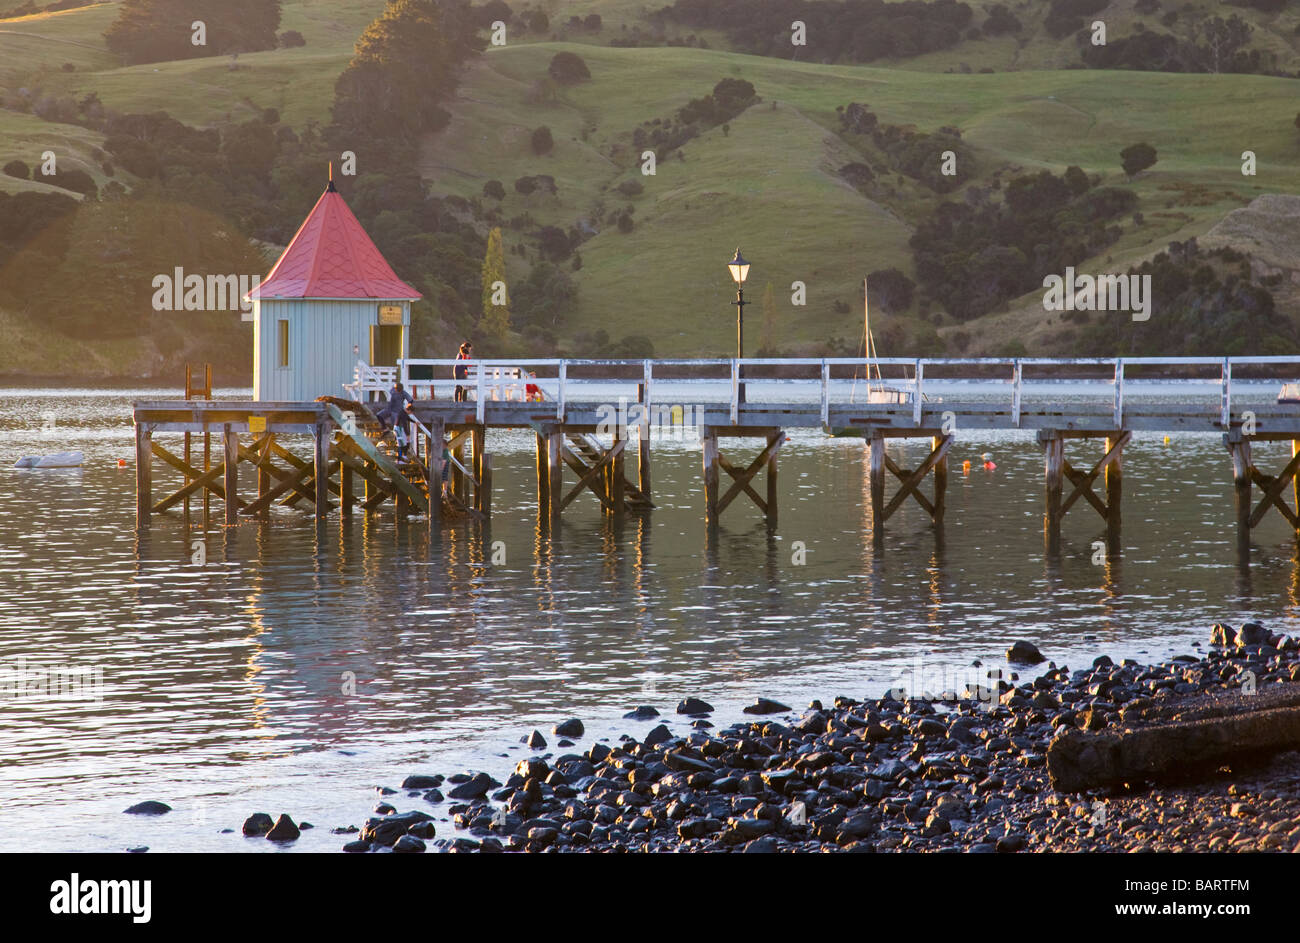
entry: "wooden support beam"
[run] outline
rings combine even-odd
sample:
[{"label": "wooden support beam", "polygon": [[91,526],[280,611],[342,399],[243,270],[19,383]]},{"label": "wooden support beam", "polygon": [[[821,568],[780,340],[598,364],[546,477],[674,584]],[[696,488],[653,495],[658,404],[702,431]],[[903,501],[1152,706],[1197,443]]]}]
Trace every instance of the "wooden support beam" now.
[{"label": "wooden support beam", "polygon": [[704,425],[701,430],[704,487],[705,493],[706,525],[714,528],[718,523],[720,511],[719,506],[719,458],[716,428]]},{"label": "wooden support beam", "polygon": [[877,430],[867,441],[869,453],[869,486],[872,511],[873,532],[877,535],[882,535],[884,523],[886,460],[884,437]]},{"label": "wooden support beam", "polygon": [[345,515],[351,515],[356,501],[354,490],[354,472],[349,464],[340,462],[340,502],[341,512]]},{"label": "wooden support beam", "polygon": [[909,495],[914,496],[931,515],[933,521],[934,507],[918,490],[919,485],[929,473],[947,454],[953,442],[953,435],[945,435],[939,439],[939,445],[934,449],[917,470],[911,473],[903,482],[902,486],[886,506],[884,510],[884,520],[888,519],[906,499]]},{"label": "wooden support beam", "polygon": [[614,439],[606,466],[607,493],[609,500],[608,510],[617,519],[621,519],[625,510],[625,451],[628,440],[626,426],[615,426]]},{"label": "wooden support beam", "polygon": [[224,489],[225,523],[227,527],[238,524],[239,503],[238,494],[238,435],[233,425],[228,423],[223,426],[224,460],[225,468]]},{"label": "wooden support beam", "polygon": [[1281,474],[1275,478],[1264,478],[1263,496],[1248,520],[1248,526],[1252,528],[1258,525],[1271,505],[1276,507],[1291,524],[1293,528],[1300,530],[1300,519],[1292,509],[1280,498],[1288,484],[1292,483],[1300,466],[1300,454],[1293,452],[1292,457]]},{"label": "wooden support beam", "polygon": [[777,484],[777,457],[779,450],[785,439],[785,433],[780,431],[768,435],[766,454],[768,455],[766,477],[767,492],[766,503],[766,517],[768,526],[772,528],[776,527],[778,519]]},{"label": "wooden support beam", "polygon": [[549,478],[547,490],[549,502],[549,515],[552,525],[558,525],[563,499],[562,489],[563,481],[563,433],[558,431],[547,434],[547,471]]},{"label": "wooden support beam", "polygon": [[[914,470],[901,468],[884,452],[884,459],[886,470],[897,478],[901,484],[905,484],[916,474]],[[918,489],[912,490],[912,496],[933,519],[936,510],[934,504]],[[885,512],[886,519],[890,516],[890,512]]]},{"label": "wooden support beam", "polygon": [[475,425],[472,431],[472,474],[474,489],[473,501],[475,510],[483,511],[482,491],[483,469],[483,456],[485,452],[485,425]]},{"label": "wooden support beam", "polygon": [[652,485],[650,435],[648,421],[638,426],[638,490],[647,502],[650,502]]},{"label": "wooden support beam", "polygon": [[536,468],[538,504],[539,512],[546,513],[549,508],[549,486],[550,482],[547,464],[547,438],[540,433],[535,433]]},{"label": "wooden support beam", "polygon": [[137,499],[136,510],[136,519],[137,527],[148,527],[150,520],[152,497],[152,430],[147,424],[136,422],[135,429],[136,494]]},{"label": "wooden support beam", "polygon": [[444,428],[444,419],[434,416],[427,425],[430,433],[427,467],[429,475],[427,485],[429,499],[428,510],[428,524],[430,536],[434,537],[440,532],[442,511],[442,470],[444,463],[443,451],[445,447]]},{"label": "wooden support beam", "polygon": [[1131,438],[1131,432],[1122,432],[1119,436],[1106,438],[1104,446],[1107,456],[1114,455],[1106,464],[1104,475],[1107,513],[1106,517],[1107,529],[1107,542],[1114,548],[1119,541],[1121,530],[1122,508],[1122,476],[1123,448]]},{"label": "wooden support beam", "polygon": [[[270,459],[273,436],[268,433],[263,444],[256,464],[257,474],[258,498],[264,497],[269,491],[272,486],[272,476],[268,468]],[[268,511],[262,511],[262,518],[268,517]]]},{"label": "wooden support beam", "polygon": [[[942,525],[946,508],[946,493],[948,478],[948,462],[947,449],[934,466],[934,481],[935,495],[932,508],[930,512],[932,521],[936,525]],[[931,452],[937,451],[942,444],[943,437],[936,436],[931,439]]]},{"label": "wooden support beam", "polygon": [[785,442],[785,435],[780,431],[768,437],[768,444],[745,470],[738,470],[720,452],[717,458],[717,464],[735,480],[719,501],[717,509],[719,516],[739,494],[746,493],[765,516],[770,516],[771,511],[768,501],[759,496],[750,483],[757,473],[769,464]]},{"label": "wooden support beam", "polygon": [[1250,440],[1236,432],[1237,437],[1225,436],[1225,441],[1232,461],[1238,541],[1239,549],[1249,549],[1249,540],[1251,505],[1252,464]]},{"label": "wooden support beam", "polygon": [[322,424],[316,426],[314,434],[314,452],[315,516],[317,521],[324,521],[330,506],[329,497],[329,465],[330,435],[328,427]]},{"label": "wooden support beam", "polygon": [[593,465],[586,467],[576,453],[566,447],[563,451],[564,458],[580,476],[579,481],[562,500],[560,506],[561,511],[571,503],[585,487],[589,489],[597,496],[606,512],[615,513],[613,502],[608,490],[604,476],[615,460],[624,451],[626,439],[616,439],[610,449]]},{"label": "wooden support beam", "polygon": [[1049,553],[1058,553],[1060,548],[1060,530],[1064,466],[1064,440],[1056,430],[1047,430],[1040,437],[1045,453],[1045,501],[1044,532],[1045,542]]}]

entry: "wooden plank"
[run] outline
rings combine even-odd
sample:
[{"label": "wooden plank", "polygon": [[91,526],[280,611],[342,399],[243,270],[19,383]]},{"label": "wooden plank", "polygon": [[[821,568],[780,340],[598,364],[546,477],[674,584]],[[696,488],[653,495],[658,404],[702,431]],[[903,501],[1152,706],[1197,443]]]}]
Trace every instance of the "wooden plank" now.
[{"label": "wooden plank", "polygon": [[135,427],[136,517],[137,527],[148,527],[150,520],[152,496],[152,431],[147,424],[137,422]]},{"label": "wooden plank", "polygon": [[237,524],[240,504],[238,497],[238,434],[230,423],[223,426],[224,460],[225,467],[224,486],[225,523],[228,527]]},{"label": "wooden plank", "polygon": [[484,515],[490,515],[491,509],[492,483],[492,454],[484,454],[481,471],[481,488],[482,498],[480,510]]},{"label": "wooden plank", "polygon": [[879,536],[883,533],[885,502],[884,498],[886,467],[886,459],[884,438],[879,433],[875,433],[867,440],[869,452],[869,486],[872,511],[872,521],[873,533]]},{"label": "wooden plank", "polygon": [[563,475],[563,432],[554,432],[547,435],[547,468],[549,476],[548,494],[549,498],[549,516],[553,525],[558,523],[561,510]]},{"label": "wooden plank", "polygon": [[325,425],[317,426],[314,436],[315,508],[315,517],[318,522],[324,520],[330,507],[329,496],[329,433]]},{"label": "wooden plank", "polygon": [[[935,465],[948,453],[953,441],[951,437],[945,437],[939,448],[932,452],[914,473],[906,479],[900,489],[886,506],[883,513],[886,521],[910,494],[922,498],[917,489],[920,483]],[[930,503],[923,500],[923,505]]]},{"label": "wooden plank", "polygon": [[785,438],[785,432],[779,432],[768,437],[768,447],[769,457],[767,462],[766,481],[766,513],[767,523],[770,528],[775,528],[778,522],[777,505],[777,458],[779,447],[773,450],[772,446],[779,440],[783,442]]},{"label": "wooden plank", "polygon": [[[942,456],[934,465],[934,481],[935,495],[931,512],[932,522],[937,525],[942,525],[946,508],[946,492],[948,480],[948,458],[946,450]],[[931,452],[937,450],[945,438],[952,439],[951,433],[947,436],[935,437],[931,439]]]},{"label": "wooden plank", "polygon": [[[911,478],[915,471],[901,468],[885,453],[884,458],[886,470],[892,473],[904,486]],[[922,507],[933,519],[935,512],[935,508],[931,501],[917,488],[912,492],[913,496]]]},{"label": "wooden plank", "polygon": [[440,532],[442,508],[442,482],[441,473],[444,462],[443,454],[445,446],[444,424],[441,418],[433,418],[427,425],[429,432],[429,440],[427,468],[429,473],[427,482],[428,504],[427,514],[430,537],[435,537]]},{"label": "wooden plank", "polygon": [[1092,485],[1101,470],[1096,468],[1090,473],[1084,473],[1074,468],[1067,460],[1063,460],[1062,469],[1064,477],[1074,485],[1074,489],[1066,500],[1062,504],[1060,513],[1062,517],[1080,496],[1084,497],[1098,512],[1104,519],[1107,515],[1107,509],[1105,505],[1092,489]]},{"label": "wooden plank", "polygon": [[1292,525],[1295,529],[1300,529],[1300,518],[1282,501],[1281,496],[1287,485],[1292,482],[1300,465],[1300,454],[1294,454],[1283,471],[1264,490],[1264,494],[1248,521],[1249,527],[1256,527],[1271,505],[1275,506]]},{"label": "wooden plank", "polygon": [[[388,478],[400,490],[410,499],[412,504],[421,512],[428,512],[428,502],[426,496],[415,486],[404,477],[400,471],[387,456],[377,450],[371,442],[362,435],[348,436],[346,432],[342,432],[341,436],[356,445]],[[340,410],[332,404],[327,404],[332,419],[342,429],[344,423]]]},{"label": "wooden plank", "polygon": [[561,501],[560,510],[568,506],[584,488],[589,488],[597,497],[604,508],[612,513],[614,509],[611,499],[605,489],[596,487],[602,473],[623,450],[627,440],[618,440],[611,447],[596,463],[590,466],[584,466],[578,456],[570,449],[566,447],[563,451],[566,460],[580,475],[579,481]]},{"label": "wooden plank", "polygon": [[706,526],[713,527],[717,525],[719,518],[718,496],[719,488],[717,435],[713,426],[704,426],[701,430],[703,470],[705,496]]},{"label": "wooden plank", "polygon": [[1062,480],[1064,468],[1064,439],[1058,434],[1052,433],[1042,440],[1045,453],[1045,506],[1044,525],[1045,541],[1049,553],[1058,553],[1060,545],[1060,529],[1062,494]]},{"label": "wooden plank", "polygon": [[1131,438],[1131,432],[1123,431],[1116,437],[1108,437],[1105,441],[1105,448],[1108,455],[1113,452],[1113,458],[1106,464],[1104,482],[1107,511],[1106,519],[1108,543],[1113,545],[1119,540],[1122,517],[1122,474],[1123,448]]}]

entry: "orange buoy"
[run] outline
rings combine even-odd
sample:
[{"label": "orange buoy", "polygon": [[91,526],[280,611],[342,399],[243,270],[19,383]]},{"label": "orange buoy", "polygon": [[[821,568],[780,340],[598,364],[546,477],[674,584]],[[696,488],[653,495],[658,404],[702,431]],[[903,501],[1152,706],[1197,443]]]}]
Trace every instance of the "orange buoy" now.
[{"label": "orange buoy", "polygon": [[117,461],[117,467],[126,467],[127,463],[126,459],[119,458]]},{"label": "orange buoy", "polygon": [[996,464],[990,460],[984,462],[983,467],[986,471],[991,471],[996,469]]},{"label": "orange buoy", "polygon": [[962,473],[967,476],[970,473],[972,462],[968,459],[963,461],[962,468]]}]

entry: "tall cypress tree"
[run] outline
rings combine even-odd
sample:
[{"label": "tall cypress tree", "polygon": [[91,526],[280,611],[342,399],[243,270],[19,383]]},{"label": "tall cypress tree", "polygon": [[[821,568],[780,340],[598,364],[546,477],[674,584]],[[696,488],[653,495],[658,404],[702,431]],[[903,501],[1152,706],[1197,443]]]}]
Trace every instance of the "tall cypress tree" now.
[{"label": "tall cypress tree", "polygon": [[[509,298],[505,291],[505,264],[502,237],[500,227],[495,227],[489,232],[482,272],[482,313],[480,323],[482,331],[502,343],[506,341],[510,328]],[[497,301],[506,302],[500,305]]]}]

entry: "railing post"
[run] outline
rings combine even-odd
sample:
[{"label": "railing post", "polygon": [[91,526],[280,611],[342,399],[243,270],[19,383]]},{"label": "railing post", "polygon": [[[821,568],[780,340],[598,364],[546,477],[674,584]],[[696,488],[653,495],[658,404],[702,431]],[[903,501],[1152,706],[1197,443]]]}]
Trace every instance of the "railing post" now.
[{"label": "railing post", "polygon": [[824,357],[821,362],[821,393],[820,398],[821,420],[823,427],[829,426],[829,366]]},{"label": "railing post", "polygon": [[652,372],[652,360],[645,360],[643,364],[643,404],[648,412],[651,402]]},{"label": "railing post", "polygon": [[486,372],[484,363],[480,361],[476,365],[477,375],[476,398],[477,396],[476,411],[476,420],[480,423],[484,422],[485,412],[485,390]]},{"label": "railing post", "polygon": [[1123,429],[1124,381],[1125,368],[1123,358],[1116,358],[1114,380],[1114,429]]},{"label": "railing post", "polygon": [[1012,423],[1018,428],[1020,427],[1021,417],[1022,391],[1022,363],[1018,358],[1013,360]]},{"label": "railing post", "polygon": [[1222,374],[1221,424],[1226,429],[1231,425],[1231,388],[1232,366],[1230,358],[1224,357],[1222,365]]},{"label": "railing post", "polygon": [[567,361],[561,361],[558,368],[557,420],[563,422],[565,418],[566,406]]},{"label": "railing post", "polygon": [[731,377],[732,389],[730,407],[730,421],[733,426],[738,424],[739,386],[739,359],[731,359]]},{"label": "railing post", "polygon": [[922,419],[922,393],[924,366],[924,360],[918,359],[915,363],[915,384],[914,407],[914,425],[920,427]]}]

